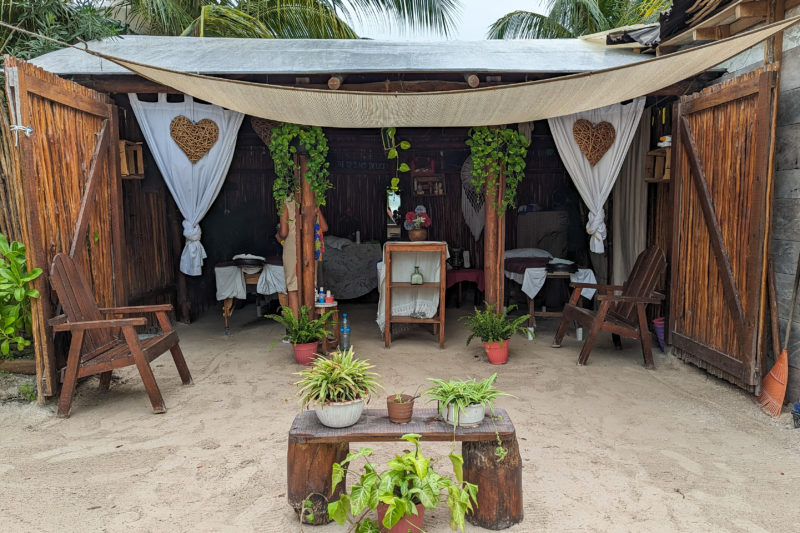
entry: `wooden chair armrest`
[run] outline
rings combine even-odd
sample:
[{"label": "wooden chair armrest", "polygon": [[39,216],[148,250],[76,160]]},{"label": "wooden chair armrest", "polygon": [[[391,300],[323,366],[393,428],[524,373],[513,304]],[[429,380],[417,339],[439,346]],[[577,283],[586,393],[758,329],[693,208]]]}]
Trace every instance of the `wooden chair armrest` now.
[{"label": "wooden chair armrest", "polygon": [[55,326],[59,324],[61,324],[67,321],[67,317],[64,313],[60,315],[56,316],[48,320],[48,324],[51,326]]},{"label": "wooden chair armrest", "polygon": [[170,304],[155,304],[153,305],[129,306],[123,307],[101,308],[99,309],[102,314],[135,314],[161,311],[168,312],[173,310],[173,306]]},{"label": "wooden chair armrest", "polygon": [[607,295],[597,295],[596,298],[599,301],[608,301],[622,303],[626,302],[631,303],[638,303],[659,304],[662,300],[658,298],[639,296],[608,295]]},{"label": "wooden chair armrest", "polygon": [[119,319],[111,319],[92,321],[66,322],[52,326],[54,331],[69,331],[95,329],[103,329],[119,327],[133,327],[146,325],[147,319],[143,317],[135,317],[137,318]]},{"label": "wooden chair armrest", "polygon": [[571,282],[570,286],[574,288],[578,288],[582,289],[586,288],[595,289],[599,291],[610,291],[623,290],[623,286],[598,284],[575,282]]}]

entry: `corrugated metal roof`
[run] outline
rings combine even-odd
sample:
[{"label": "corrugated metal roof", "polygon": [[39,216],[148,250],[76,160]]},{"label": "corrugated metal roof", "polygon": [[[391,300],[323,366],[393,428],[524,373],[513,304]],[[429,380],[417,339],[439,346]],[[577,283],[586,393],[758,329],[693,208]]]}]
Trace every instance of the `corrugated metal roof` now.
[{"label": "corrugated metal roof", "polygon": [[[585,72],[630,64],[648,59],[629,50],[613,49],[579,39],[454,41],[301,40],[204,38],[148,36],[126,36],[89,42],[89,47],[101,53],[167,69],[204,74],[304,74],[327,73],[414,72],[477,72],[562,73]],[[126,69],[73,48],[66,48],[32,59],[33,63],[53,73],[67,75],[124,74]]]}]

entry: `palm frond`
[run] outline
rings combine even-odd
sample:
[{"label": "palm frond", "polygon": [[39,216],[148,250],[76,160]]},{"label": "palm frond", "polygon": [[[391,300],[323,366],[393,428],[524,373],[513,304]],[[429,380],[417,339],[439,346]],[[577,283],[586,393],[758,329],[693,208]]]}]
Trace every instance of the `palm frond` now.
[{"label": "palm frond", "polygon": [[488,39],[543,39],[566,38],[574,37],[570,30],[546,16],[536,13],[524,11],[515,11],[500,18],[491,25],[487,34]]},{"label": "palm frond", "polygon": [[238,3],[238,9],[243,13],[257,20],[272,34],[277,38],[357,39],[357,34],[345,21],[326,1],[320,0],[243,0]]},{"label": "palm frond", "polygon": [[337,12],[345,19],[373,25],[382,23],[387,26],[404,31],[429,32],[436,35],[447,36],[452,35],[460,21],[460,0],[320,0]]},{"label": "palm frond", "polygon": [[265,25],[255,18],[239,10],[226,6],[208,5],[203,7],[200,14],[181,34],[185,36],[210,37],[255,38],[274,38],[275,36]]}]

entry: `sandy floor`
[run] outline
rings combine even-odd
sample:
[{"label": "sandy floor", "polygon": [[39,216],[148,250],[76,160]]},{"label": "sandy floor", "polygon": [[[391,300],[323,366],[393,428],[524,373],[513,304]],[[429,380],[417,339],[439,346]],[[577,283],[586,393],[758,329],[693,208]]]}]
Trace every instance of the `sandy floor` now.
[{"label": "sandy floor", "polygon": [[[516,424],[523,462],[525,520],[508,532],[561,531],[792,531],[799,519],[800,430],[792,431],[791,415],[785,412],[778,422],[765,417],[745,393],[671,357],[657,354],[655,372],[643,369],[639,350],[630,341],[623,352],[613,351],[609,337],[594,351],[588,367],[575,366],[579,343],[569,336],[560,350],[550,348],[554,322],[540,324],[538,344],[515,337],[509,364],[495,368],[486,362],[479,344],[464,348],[465,333],[450,311],[446,350],[440,352],[429,334],[420,330],[384,349],[374,322],[374,305],[348,309],[355,316],[354,343],[360,355],[374,361],[387,391],[413,391],[429,377],[486,376],[497,370],[499,387],[517,396],[499,401]],[[301,530],[286,500],[286,433],[298,409],[292,385],[297,368],[286,345],[268,346],[280,332],[274,324],[254,318],[252,305],[234,314],[233,336],[226,338],[216,314],[180,329],[182,345],[196,384],[183,388],[169,356],[155,361],[155,373],[170,411],[154,416],[135,369],[124,369],[107,394],[98,393],[96,377],[80,385],[70,420],[56,419],[53,406],[5,404],[0,409],[0,531],[231,531],[292,532]],[[426,516],[427,532],[449,532],[445,511]],[[379,444],[379,459],[399,449],[392,444]],[[333,524],[304,530],[322,533],[344,530]],[[446,443],[427,446],[428,453],[448,452]]]}]

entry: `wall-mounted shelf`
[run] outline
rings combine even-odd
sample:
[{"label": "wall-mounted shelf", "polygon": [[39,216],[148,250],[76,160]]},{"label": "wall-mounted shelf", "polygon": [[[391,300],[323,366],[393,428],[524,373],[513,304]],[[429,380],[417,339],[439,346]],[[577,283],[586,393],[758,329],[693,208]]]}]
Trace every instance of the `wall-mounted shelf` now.
[{"label": "wall-mounted shelf", "polygon": [[446,196],[445,179],[443,175],[431,175],[429,176],[413,176],[413,190],[415,196]]},{"label": "wall-mounted shelf", "polygon": [[645,172],[644,181],[652,183],[660,183],[669,182],[670,178],[671,156],[671,147],[665,147],[652,150],[646,154]]}]

